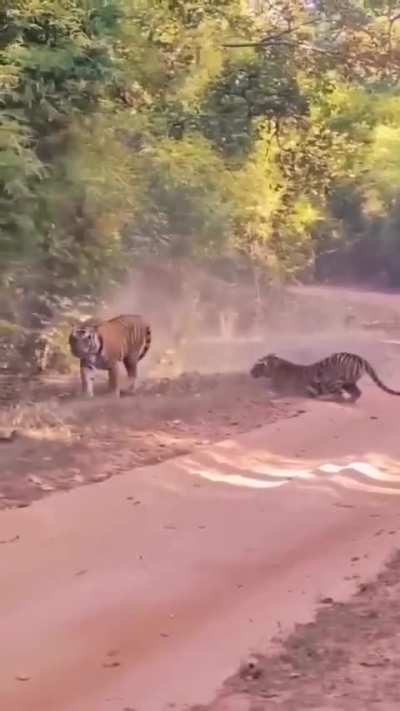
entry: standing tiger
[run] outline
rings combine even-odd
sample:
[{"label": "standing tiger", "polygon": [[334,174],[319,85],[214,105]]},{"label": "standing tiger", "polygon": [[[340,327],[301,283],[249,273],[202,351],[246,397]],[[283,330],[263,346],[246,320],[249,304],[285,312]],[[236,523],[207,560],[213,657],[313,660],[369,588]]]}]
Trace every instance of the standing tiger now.
[{"label": "standing tiger", "polygon": [[92,398],[94,391],[94,377],[96,369],[107,370],[109,379],[109,390],[116,395],[120,397],[121,391],[119,380],[119,362],[123,363],[131,383],[129,390],[134,390],[138,361],[142,359],[150,348],[152,335],[150,326],[140,315],[121,315],[108,320],[90,319],[73,327],[69,337],[69,345],[72,354],[80,360],[80,367],[82,392]]},{"label": "standing tiger", "polygon": [[[384,391],[393,395],[400,395],[400,391],[393,390],[384,385],[369,362],[358,355],[344,352],[332,354],[328,357],[309,365],[296,364],[281,358],[272,353],[258,360],[251,369],[250,374],[255,378],[263,376],[269,379],[273,388],[278,391],[289,389],[293,392],[306,392],[310,397],[333,396],[338,399],[355,402],[362,394],[357,382],[365,373]],[[344,398],[344,393],[348,394],[349,398]]]}]

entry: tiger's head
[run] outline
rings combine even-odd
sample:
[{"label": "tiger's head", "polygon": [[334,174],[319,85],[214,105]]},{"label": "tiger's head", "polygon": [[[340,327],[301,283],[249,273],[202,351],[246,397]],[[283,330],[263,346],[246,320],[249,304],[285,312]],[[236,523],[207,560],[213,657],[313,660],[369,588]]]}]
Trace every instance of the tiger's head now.
[{"label": "tiger's head", "polygon": [[84,323],[74,326],[69,337],[69,344],[71,352],[74,356],[80,359],[91,359],[98,355],[102,348],[102,340],[99,334],[97,325],[93,323]]},{"label": "tiger's head", "polygon": [[255,378],[261,377],[265,377],[267,378],[272,377],[273,374],[279,366],[281,359],[274,354],[269,354],[257,360],[253,366],[250,371],[251,376]]}]

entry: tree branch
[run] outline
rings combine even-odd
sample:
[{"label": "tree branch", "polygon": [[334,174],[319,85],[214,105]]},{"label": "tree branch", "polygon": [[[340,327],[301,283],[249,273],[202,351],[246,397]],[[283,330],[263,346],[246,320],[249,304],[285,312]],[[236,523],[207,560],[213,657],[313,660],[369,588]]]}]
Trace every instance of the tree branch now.
[{"label": "tree branch", "polygon": [[317,19],[312,19],[314,20],[305,21],[293,27],[290,27],[284,30],[278,31],[280,32],[271,33],[267,35],[256,43],[228,43],[221,46],[229,48],[236,47],[266,46],[270,46],[272,44],[277,44],[283,38],[288,35],[292,35],[297,32],[302,28],[306,26],[311,26],[317,24]]},{"label": "tree branch", "polygon": [[325,55],[336,56],[338,51],[336,51],[315,46],[307,42],[301,41],[298,42],[294,41],[275,41],[275,39],[271,39],[268,43],[264,39],[258,42],[228,43],[222,45],[223,48],[248,48],[252,47],[257,48],[268,48],[273,46],[278,47],[301,47],[308,50]]}]

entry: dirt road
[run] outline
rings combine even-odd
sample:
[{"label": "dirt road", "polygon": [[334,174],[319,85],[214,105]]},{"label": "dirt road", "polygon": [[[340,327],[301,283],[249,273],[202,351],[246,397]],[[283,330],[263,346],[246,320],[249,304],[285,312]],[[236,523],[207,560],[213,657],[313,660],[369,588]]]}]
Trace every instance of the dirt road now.
[{"label": "dirt road", "polygon": [[64,494],[53,494],[25,509],[2,511],[0,518],[0,570],[2,661],[0,668],[0,706],[8,711],[180,711],[189,704],[207,703],[226,676],[232,673],[249,650],[267,649],[271,636],[285,634],[295,622],[310,620],[320,598],[342,599],[350,595],[362,581],[376,573],[389,554],[397,547],[400,534],[400,442],[397,428],[399,401],[370,387],[356,408],[323,403],[292,406],[292,416],[219,443],[202,445],[189,454]]}]

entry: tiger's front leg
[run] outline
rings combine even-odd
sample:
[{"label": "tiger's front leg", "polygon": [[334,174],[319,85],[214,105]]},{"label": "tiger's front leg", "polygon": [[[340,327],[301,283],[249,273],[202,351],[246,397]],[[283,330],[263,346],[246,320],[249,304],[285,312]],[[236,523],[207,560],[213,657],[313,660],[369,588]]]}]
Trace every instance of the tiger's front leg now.
[{"label": "tiger's front leg", "polygon": [[111,366],[108,370],[109,386],[109,392],[113,394],[117,397],[120,397],[121,392],[119,378],[119,371],[118,364],[117,362]]},{"label": "tiger's front leg", "polygon": [[81,361],[80,365],[80,369],[81,383],[82,393],[88,397],[94,397],[94,367],[88,366],[85,362]]},{"label": "tiger's front leg", "polygon": [[126,356],[123,360],[124,365],[126,370],[129,381],[127,392],[131,394],[135,391],[135,387],[137,375],[137,362],[135,358],[131,356]]}]

